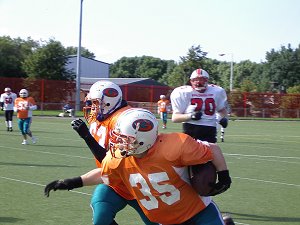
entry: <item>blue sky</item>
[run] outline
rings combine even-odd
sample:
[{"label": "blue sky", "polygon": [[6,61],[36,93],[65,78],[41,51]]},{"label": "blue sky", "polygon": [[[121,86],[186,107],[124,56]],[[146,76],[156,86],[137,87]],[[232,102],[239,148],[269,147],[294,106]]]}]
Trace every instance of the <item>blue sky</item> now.
[{"label": "blue sky", "polygon": [[[82,40],[81,45],[95,54],[97,60],[112,63],[124,56],[130,57],[146,55],[166,59],[172,59],[179,62],[180,56],[186,56],[189,47],[200,45],[203,51],[208,52],[208,57],[220,60],[230,61],[232,55],[234,61],[249,60],[256,62],[265,61],[265,53],[273,48],[277,51],[282,46],[286,46],[290,43],[293,48],[297,48],[300,43],[300,0],[294,0],[150,0],[83,0]],[[60,42],[65,46],[78,46],[79,30],[80,0],[0,0],[0,36],[7,35],[13,38],[20,37],[24,39],[30,36],[35,40],[48,40],[52,38]],[[221,58],[218,53],[228,53]]]}]

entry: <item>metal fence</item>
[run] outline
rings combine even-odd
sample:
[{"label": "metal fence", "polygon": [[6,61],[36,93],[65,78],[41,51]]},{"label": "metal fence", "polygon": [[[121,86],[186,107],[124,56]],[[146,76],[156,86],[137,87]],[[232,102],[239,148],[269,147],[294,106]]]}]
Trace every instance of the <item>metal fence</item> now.
[{"label": "metal fence", "polygon": [[[232,110],[232,116],[243,117],[281,118],[300,118],[300,94],[259,93],[232,92],[228,94],[228,100]],[[29,89],[30,96],[34,97],[40,110],[56,110],[60,111],[65,103],[68,102],[75,107],[75,99],[76,83],[73,81],[63,81],[38,79],[10,78],[6,78],[0,77],[0,90],[4,90],[5,87],[10,87],[13,91],[17,93],[23,88]],[[121,87],[125,101],[126,99],[133,107],[142,107],[156,113],[156,104],[161,94],[169,96],[173,88],[165,86],[144,85],[126,84]],[[81,107],[84,106],[85,91],[81,91]]]}]

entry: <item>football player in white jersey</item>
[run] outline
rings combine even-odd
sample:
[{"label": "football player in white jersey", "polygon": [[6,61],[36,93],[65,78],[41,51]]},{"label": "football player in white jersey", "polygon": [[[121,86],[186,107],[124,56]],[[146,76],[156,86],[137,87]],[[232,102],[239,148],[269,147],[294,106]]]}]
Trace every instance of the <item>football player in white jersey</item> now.
[{"label": "football player in white jersey", "polygon": [[5,122],[7,130],[8,131],[12,132],[13,131],[12,126],[13,117],[14,109],[14,102],[17,97],[17,95],[11,91],[11,88],[7,87],[6,87],[3,94],[1,94],[0,100],[0,104],[1,110],[4,110],[5,112]]},{"label": "football player in white jersey", "polygon": [[[198,140],[205,141],[212,143],[217,143],[217,124],[220,124],[224,128],[228,126],[227,97],[225,90],[219,86],[211,84],[208,85],[209,75],[204,69],[195,69],[190,76],[190,85],[186,85],[175,88],[172,92],[170,96],[173,112],[172,117],[172,121],[176,123],[182,122],[183,126],[183,132]],[[230,216],[230,220],[233,223],[229,223],[223,218],[224,224],[235,224]]]},{"label": "football player in white jersey", "polygon": [[[181,122],[183,123],[183,132],[196,139],[213,143],[216,143],[217,139],[216,137],[217,133],[217,123],[220,123],[223,127],[227,127],[228,122],[227,115],[228,114],[226,108],[227,96],[224,89],[216,85],[208,84],[209,75],[204,69],[198,69],[193,71],[190,77],[190,85],[181,86],[174,89],[170,96],[173,112],[172,117],[172,121],[176,123]],[[219,113],[220,117],[219,122],[216,113]]]}]

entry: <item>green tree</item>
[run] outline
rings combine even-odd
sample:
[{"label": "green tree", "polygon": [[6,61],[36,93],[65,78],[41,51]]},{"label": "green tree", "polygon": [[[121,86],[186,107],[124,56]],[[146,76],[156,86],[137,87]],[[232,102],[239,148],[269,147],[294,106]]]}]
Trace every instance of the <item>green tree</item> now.
[{"label": "green tree", "polygon": [[286,90],[288,94],[300,94],[300,85],[295,86],[291,87],[290,87]]},{"label": "green tree", "polygon": [[189,79],[190,75],[195,69],[201,68],[205,69],[209,74],[210,72],[205,66],[205,61],[207,53],[207,52],[202,51],[201,46],[199,45],[197,46],[193,46],[190,48],[189,48],[186,56],[181,56],[180,59],[179,66],[180,66],[182,71],[185,73],[183,79],[185,84]]},{"label": "green tree", "polygon": [[111,77],[128,78],[149,78],[153,79],[157,81],[161,79],[163,79],[164,75],[170,71],[170,67],[174,66],[174,61],[170,61],[162,60],[161,59],[150,56],[144,56],[140,57],[123,57],[113,64],[110,66]]},{"label": "green tree", "polygon": [[[95,59],[95,57],[94,53],[91,52],[87,49],[83,47],[81,47],[81,56],[92,59]],[[70,46],[66,48],[66,54],[67,56],[72,55],[77,55],[77,51],[78,47],[76,47]]]},{"label": "green tree", "polygon": [[157,58],[149,56],[141,56],[138,61],[138,65],[135,72],[136,76],[138,76],[144,78],[150,78],[155,80],[159,80],[167,71],[168,64],[167,61]]},{"label": "green tree", "polygon": [[217,84],[222,87],[228,91],[230,88],[230,64],[228,62],[222,61],[217,64],[215,69],[215,73],[218,74],[218,78]]},{"label": "green tree", "polygon": [[27,38],[27,40],[23,40],[19,38],[13,39],[11,37],[7,36],[4,36],[0,37],[0,76],[5,77],[26,77],[26,73],[23,69],[22,66],[22,62],[39,46],[38,42],[34,41],[30,38]]},{"label": "green tree", "polygon": [[243,79],[242,83],[241,81],[240,90],[243,92],[251,92],[256,91],[256,86],[254,82],[252,80],[248,79]]},{"label": "green tree", "polygon": [[135,78],[137,77],[135,73],[136,70],[138,66],[139,61],[138,57],[123,57],[111,65],[110,70],[110,76],[114,78]]},{"label": "green tree", "polygon": [[22,65],[24,70],[30,78],[50,79],[57,80],[72,80],[75,78],[74,74],[66,70],[65,66],[67,62],[66,51],[60,42],[51,39],[33,52],[33,54],[26,58]]},{"label": "green tree", "polygon": [[186,79],[186,74],[182,67],[178,66],[177,66],[167,75],[166,75],[164,79],[167,81],[168,86],[176,88],[175,87],[181,86],[185,84],[186,84],[187,80]]},{"label": "green tree", "polygon": [[266,64],[268,71],[267,71],[270,81],[274,86],[275,90],[277,91],[281,89],[281,87],[288,88],[300,84],[300,54],[299,45],[297,49],[292,49],[290,44],[286,47],[282,45],[280,51],[276,51],[273,49],[269,52],[266,53],[267,65]]}]

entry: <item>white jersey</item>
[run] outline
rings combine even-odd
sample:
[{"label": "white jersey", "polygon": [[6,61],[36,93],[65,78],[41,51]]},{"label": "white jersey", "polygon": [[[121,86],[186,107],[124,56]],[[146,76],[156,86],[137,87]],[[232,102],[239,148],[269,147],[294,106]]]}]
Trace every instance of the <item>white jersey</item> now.
[{"label": "white jersey", "polygon": [[182,114],[186,113],[187,107],[191,105],[197,105],[195,111],[202,111],[202,118],[199,120],[190,120],[186,122],[188,123],[198,125],[212,126],[216,127],[217,122],[217,118],[216,113],[226,107],[227,97],[226,93],[224,89],[216,85],[209,84],[205,92],[201,93],[197,91],[190,86],[186,85],[187,86],[181,86],[174,89],[170,96],[173,113],[178,113]]},{"label": "white jersey", "polygon": [[1,94],[0,101],[4,103],[3,108],[5,110],[13,110],[14,108],[14,102],[17,97],[18,96],[14,93],[12,92],[9,94],[5,93]]}]

